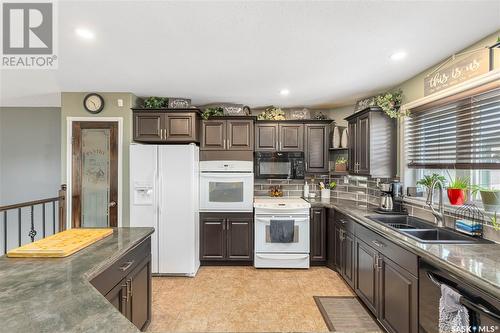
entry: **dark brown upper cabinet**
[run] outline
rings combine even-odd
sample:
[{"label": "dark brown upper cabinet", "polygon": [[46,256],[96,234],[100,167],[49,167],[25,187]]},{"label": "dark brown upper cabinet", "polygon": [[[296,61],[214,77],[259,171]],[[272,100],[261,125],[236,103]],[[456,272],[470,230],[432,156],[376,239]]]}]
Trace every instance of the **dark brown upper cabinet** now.
[{"label": "dark brown upper cabinet", "polygon": [[133,140],[137,142],[154,143],[186,143],[199,142],[199,133],[200,111],[197,109],[133,109]]},{"label": "dark brown upper cabinet", "polygon": [[321,207],[311,208],[310,215],[310,258],[311,262],[318,262],[325,263],[326,259],[326,237],[327,239],[326,230],[326,209]]},{"label": "dark brown upper cabinet", "polygon": [[202,121],[202,131],[201,150],[214,150],[218,151],[223,150],[246,151],[253,151],[254,137],[253,119],[235,119],[236,117],[232,117],[232,119],[227,119],[226,117],[223,119],[211,119]]},{"label": "dark brown upper cabinet", "polygon": [[133,126],[134,135],[133,136],[135,141],[152,142],[159,142],[163,141],[163,115],[160,113],[152,113],[143,112],[139,113],[134,113]]},{"label": "dark brown upper cabinet", "polygon": [[227,120],[227,150],[248,150],[253,151],[254,139],[254,120],[243,120],[233,119],[231,120]]},{"label": "dark brown upper cabinet", "polygon": [[303,151],[304,143],[304,124],[279,124],[278,129],[279,134],[278,149],[280,151],[289,151],[293,152],[298,151]]},{"label": "dark brown upper cabinet", "polygon": [[202,120],[202,129],[201,150],[226,150],[226,120]]},{"label": "dark brown upper cabinet", "polygon": [[396,122],[385,114],[381,108],[377,107],[369,107],[345,118],[348,122],[349,174],[377,177],[394,177],[396,173]]},{"label": "dark brown upper cabinet", "polygon": [[329,172],[329,157],[328,146],[330,124],[305,124],[305,162],[306,172]]},{"label": "dark brown upper cabinet", "polygon": [[256,123],[255,128],[255,151],[278,151],[278,123]]}]

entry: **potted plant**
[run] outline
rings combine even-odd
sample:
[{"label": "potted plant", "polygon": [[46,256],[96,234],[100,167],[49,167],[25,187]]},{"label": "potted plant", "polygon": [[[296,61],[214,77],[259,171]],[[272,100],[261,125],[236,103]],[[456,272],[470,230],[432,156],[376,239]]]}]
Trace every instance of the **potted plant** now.
[{"label": "potted plant", "polygon": [[211,117],[224,116],[224,109],[221,107],[206,107],[201,116],[205,121]]},{"label": "potted plant", "polygon": [[158,97],[152,96],[154,97],[149,97],[145,99],[144,104],[144,108],[156,109],[160,108],[164,108],[168,106],[168,99],[163,97]]},{"label": "potted plant", "polygon": [[336,187],[336,183],[337,182],[333,181],[326,185],[322,182],[319,183],[320,190],[322,199],[329,199],[330,197],[330,190],[332,190]]},{"label": "potted plant", "polygon": [[481,198],[484,209],[489,212],[496,212],[500,211],[500,189],[486,188],[478,185],[472,186],[473,194],[478,193],[479,191]]},{"label": "potted plant", "polygon": [[273,106],[269,106],[263,112],[259,114],[257,119],[260,120],[285,120],[285,113],[281,108]]},{"label": "potted plant", "polygon": [[424,186],[426,189],[428,198],[428,200],[431,192],[430,190],[433,183],[437,180],[441,181],[444,184],[446,180],[445,177],[439,174],[435,173],[431,174],[433,175],[425,175],[422,179],[418,180],[416,184],[419,185]]},{"label": "potted plant", "polygon": [[347,171],[347,159],[344,157],[338,157],[335,162],[335,171],[339,172],[343,172]]},{"label": "potted plant", "polygon": [[402,101],[402,90],[397,90],[395,91],[382,93],[374,97],[370,104],[370,105],[379,107],[391,118],[399,118],[404,117],[409,115],[408,109],[403,112],[399,109]]},{"label": "potted plant", "polygon": [[456,177],[453,181],[450,177],[450,183],[447,189],[448,198],[451,205],[463,205],[466,199],[465,191],[469,189],[470,185],[468,177]]}]

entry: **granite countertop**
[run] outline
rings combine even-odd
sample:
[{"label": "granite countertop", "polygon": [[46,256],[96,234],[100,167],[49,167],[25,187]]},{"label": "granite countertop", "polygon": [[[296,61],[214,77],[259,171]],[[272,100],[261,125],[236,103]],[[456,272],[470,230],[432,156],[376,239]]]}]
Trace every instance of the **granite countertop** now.
[{"label": "granite countertop", "polygon": [[153,233],[154,228],[116,228],[112,235],[66,258],[8,258],[4,256],[0,257],[0,314],[1,331],[9,332],[138,332],[137,328],[114,308],[88,281],[105,269],[130,249]]},{"label": "granite countertop", "polygon": [[373,221],[365,216],[377,214],[372,210],[377,206],[369,205],[365,202],[361,202],[332,198],[328,200],[314,199],[305,199],[310,202],[312,207],[320,207],[333,208],[356,220],[362,225],[384,236],[392,241],[434,264],[439,267],[443,268],[494,296],[500,299],[500,245],[495,243],[461,244],[435,244],[421,243],[398,232]]}]

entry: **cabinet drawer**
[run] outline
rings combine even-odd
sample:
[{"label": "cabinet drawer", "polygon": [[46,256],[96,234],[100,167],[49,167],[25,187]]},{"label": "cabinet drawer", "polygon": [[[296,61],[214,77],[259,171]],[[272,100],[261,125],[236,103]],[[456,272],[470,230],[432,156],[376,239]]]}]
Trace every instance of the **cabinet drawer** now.
[{"label": "cabinet drawer", "polygon": [[358,225],[356,229],[356,236],[360,239],[397,264],[411,273],[416,276],[418,275],[418,260],[417,256],[410,252],[391,242],[385,238],[360,225]]},{"label": "cabinet drawer", "polygon": [[148,238],[126,253],[108,268],[102,272],[91,281],[91,283],[101,294],[105,295],[124,278],[145,258],[147,258],[151,253],[151,242],[150,238]]},{"label": "cabinet drawer", "polygon": [[335,211],[334,218],[335,222],[342,226],[349,232],[353,234],[354,234],[354,231],[355,223],[352,219],[341,213],[337,211]]}]

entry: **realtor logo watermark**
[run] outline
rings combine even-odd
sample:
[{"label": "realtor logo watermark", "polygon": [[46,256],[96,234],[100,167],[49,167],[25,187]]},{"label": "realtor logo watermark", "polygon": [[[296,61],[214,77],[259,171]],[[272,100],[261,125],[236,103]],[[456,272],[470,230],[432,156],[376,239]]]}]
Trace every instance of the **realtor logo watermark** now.
[{"label": "realtor logo watermark", "polygon": [[56,25],[55,4],[52,2],[2,2],[2,55],[1,68],[24,69],[53,69],[57,68],[58,60],[56,52]]}]

